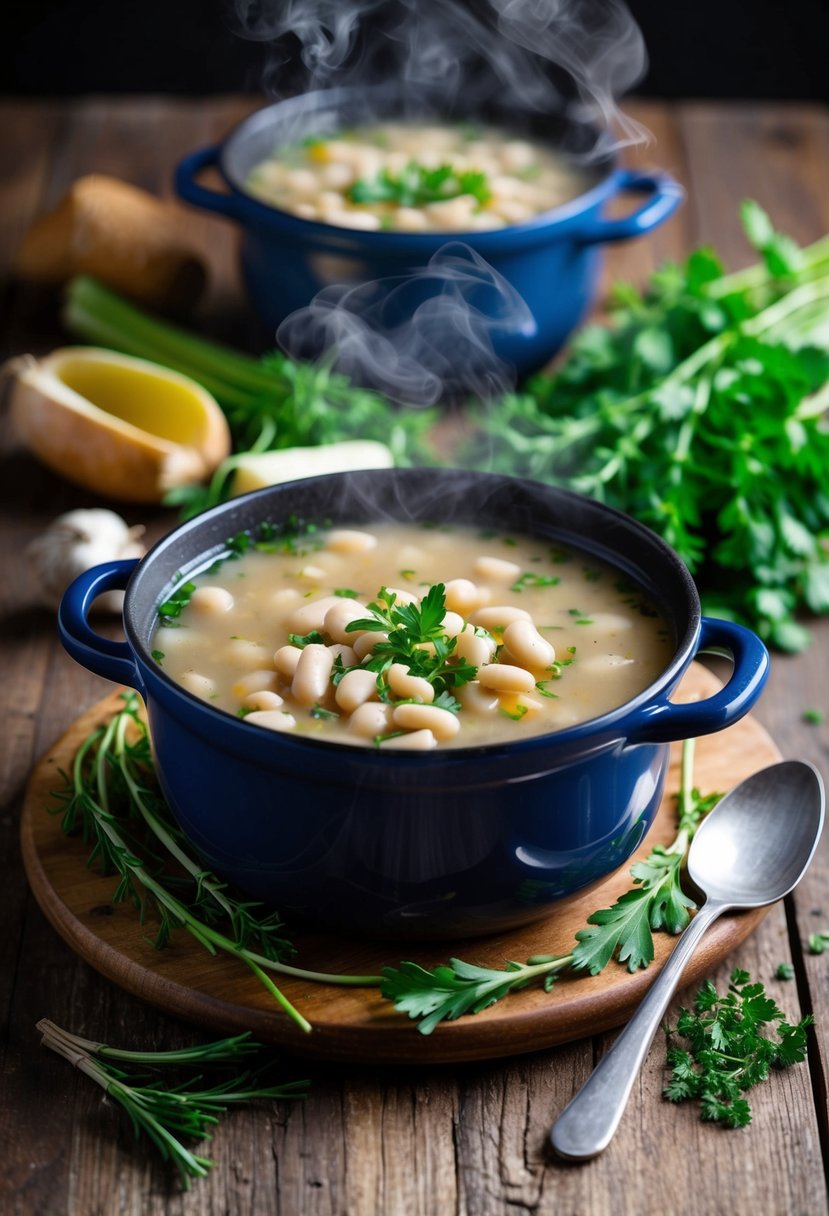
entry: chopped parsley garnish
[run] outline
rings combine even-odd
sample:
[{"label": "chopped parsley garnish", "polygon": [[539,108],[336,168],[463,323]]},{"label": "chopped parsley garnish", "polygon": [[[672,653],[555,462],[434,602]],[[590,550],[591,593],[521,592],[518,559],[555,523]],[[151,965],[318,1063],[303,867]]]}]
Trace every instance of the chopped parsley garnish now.
[{"label": "chopped parsley garnish", "polygon": [[162,624],[166,625],[176,620],[180,615],[183,609],[189,602],[196,589],[196,584],[190,580],[178,583],[169,598],[159,605],[157,612]]},{"label": "chopped parsley garnish", "polygon": [[[407,667],[411,674],[426,679],[434,688],[437,697],[474,679],[478,668],[455,656],[456,639],[445,634],[443,622],[446,611],[444,584],[434,584],[419,603],[406,604],[398,603],[396,594],[384,587],[380,588],[376,600],[368,605],[370,616],[348,623],[346,632],[366,632],[387,633],[387,638],[378,640],[373,649],[371,658],[360,666],[378,674],[378,685],[383,692],[386,683],[385,674],[392,664],[399,663]],[[335,665],[334,679],[342,678]]]},{"label": "chopped parsley garnish", "polygon": [[329,710],[319,704],[315,704],[310,711],[310,717],[319,720],[335,720],[339,718],[340,714],[334,711]]},{"label": "chopped parsley garnish", "polygon": [[345,598],[355,599],[359,597],[359,592],[350,588],[338,588],[333,591],[334,596]]},{"label": "chopped parsley garnish", "polygon": [[311,630],[308,634],[304,635],[289,633],[288,638],[289,643],[301,649],[312,644],[325,644],[324,636],[317,630]]},{"label": "chopped parsley garnish", "polygon": [[472,195],[480,206],[489,201],[491,193],[486,173],[473,170],[458,171],[450,164],[443,164],[435,168],[430,168],[411,160],[398,174],[383,168],[373,178],[360,178],[347,189],[346,196],[351,203],[358,204],[388,203],[406,207],[417,207],[427,204],[449,200],[464,195]]},{"label": "chopped parsley garnish", "polygon": [[[697,992],[692,1009],[681,1008],[676,1026],[668,1029],[668,1063],[672,1071],[662,1095],[671,1102],[699,1100],[701,1119],[720,1123],[729,1128],[745,1127],[751,1122],[751,1108],[742,1094],[759,1083],[768,1079],[771,1069],[788,1067],[805,1059],[807,1050],[806,1029],[814,1021],[810,1014],[794,1024],[787,1023],[784,1014],[767,994],[762,983],[752,983],[748,971],[733,970],[726,995],[721,996],[712,982],[707,980]],[[764,1033],[765,1027],[773,1027],[774,1038]]]},{"label": "chopped parsley garnish", "polygon": [[514,592],[523,592],[525,588],[538,588],[554,586],[560,584],[560,578],[555,576],[547,576],[531,572],[525,572],[513,583],[510,589]]}]

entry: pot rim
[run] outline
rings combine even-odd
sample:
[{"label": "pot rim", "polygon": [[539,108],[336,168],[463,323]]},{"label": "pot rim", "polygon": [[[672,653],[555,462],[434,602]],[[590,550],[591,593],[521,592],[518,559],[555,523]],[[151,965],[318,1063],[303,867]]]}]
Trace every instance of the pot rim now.
[{"label": "pot rim", "polygon": [[[230,163],[234,146],[259,128],[271,125],[274,117],[294,110],[301,112],[316,102],[322,107],[327,100],[340,108],[353,98],[364,98],[372,94],[392,98],[399,96],[398,91],[386,84],[365,87],[343,86],[316,90],[274,102],[258,109],[235,124],[219,143],[218,167],[227,186],[253,208],[253,215],[266,222],[277,220],[277,225],[309,233],[317,230],[328,238],[348,236],[372,247],[410,247],[422,250],[438,241],[442,243],[449,239],[473,241],[485,248],[497,244],[509,234],[546,235],[550,228],[564,228],[568,223],[610,198],[615,192],[621,174],[615,151],[609,148],[594,161],[604,169],[596,182],[574,198],[520,222],[489,230],[452,230],[417,233],[390,231],[368,231],[301,217],[263,200],[249,191]],[[578,125],[571,119],[570,126]]]},{"label": "pot rim", "polygon": [[[624,736],[624,723],[672,687],[693,657],[701,628],[702,616],[697,588],[685,564],[663,539],[633,517],[585,495],[529,479],[475,471],[419,466],[310,477],[263,488],[227,501],[182,524],[156,542],[137,565],[126,587],[123,616],[125,633],[149,692],[156,684],[182,705],[184,712],[199,712],[206,722],[225,729],[228,738],[251,741],[272,738],[270,733],[189,693],[155,661],[142,635],[155,629],[155,611],[175,584],[169,577],[152,592],[152,611],[139,616],[133,602],[145,583],[152,585],[153,564],[191,533],[212,532],[212,544],[201,544],[193,555],[176,564],[183,579],[205,571],[239,529],[221,528],[221,520],[248,507],[314,484],[340,482],[360,477],[381,486],[387,479],[402,480],[428,472],[431,478],[464,476],[492,490],[512,484],[529,496],[541,493],[546,499],[587,505],[604,518],[635,534],[663,559],[662,578],[648,587],[637,566],[599,539],[591,544],[565,527],[550,527],[537,533],[597,557],[631,578],[653,599],[676,633],[674,655],[658,677],[637,695],[605,713],[562,729],[514,740],[433,750],[418,754],[414,760],[404,752],[281,733],[276,736],[282,756],[318,750],[376,766],[444,766],[467,762],[472,755],[490,758],[504,752],[511,757],[593,743],[594,748],[603,747]],[[659,593],[668,572],[683,593],[689,618],[683,635],[677,633],[682,624],[667,613],[667,596]],[[460,518],[458,525],[474,525],[474,520]],[[269,519],[268,511],[259,513],[259,523]],[[315,512],[308,510],[309,523]]]}]

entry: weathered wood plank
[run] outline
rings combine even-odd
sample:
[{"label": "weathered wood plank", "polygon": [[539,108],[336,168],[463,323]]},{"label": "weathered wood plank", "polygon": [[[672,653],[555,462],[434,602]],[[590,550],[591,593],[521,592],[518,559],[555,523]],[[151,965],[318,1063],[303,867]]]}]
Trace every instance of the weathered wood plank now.
[{"label": "weathered wood plank", "polygon": [[[0,950],[0,999],[6,991],[0,1101],[0,1139],[5,1147],[0,1206],[16,1216],[136,1215],[160,1209],[174,1216],[389,1214],[575,1213],[596,1216],[667,1212],[690,1216],[827,1211],[811,1082],[819,1086],[826,1049],[823,1018],[816,1028],[821,1051],[811,1076],[805,1065],[775,1077],[751,1096],[756,1122],[746,1132],[726,1133],[700,1123],[692,1110],[661,1105],[664,1048],[657,1042],[615,1142],[601,1159],[580,1168],[556,1163],[545,1150],[547,1128],[592,1066],[594,1045],[589,1041],[504,1064],[424,1071],[416,1068],[417,1034],[413,1031],[411,1070],[316,1069],[308,1103],[231,1112],[209,1149],[219,1164],[214,1174],[185,1196],[146,1147],[136,1146],[121,1114],[104,1105],[91,1083],[37,1045],[33,1022],[42,1015],[60,1017],[74,1029],[123,1043],[171,1046],[202,1037],[113,988],[71,955],[23,895],[14,821],[18,792],[32,759],[107,687],[71,663],[54,644],[49,617],[32,615],[30,591],[19,578],[21,542],[60,509],[83,503],[79,492],[64,489],[21,455],[7,462],[0,488],[0,555],[10,576],[3,580],[1,654],[7,691],[5,754],[0,763],[0,845],[6,873],[0,904],[6,934]],[[806,241],[829,229],[827,117],[809,108],[684,106],[677,122],[668,108],[650,102],[634,110],[657,134],[658,144],[640,157],[673,171],[691,190],[677,217],[652,236],[608,252],[606,276],[641,280],[664,257],[678,257],[698,240],[712,240],[734,267],[750,259],[735,218],[739,198],[753,194],[796,236]],[[247,99],[65,103],[41,129],[31,116],[25,134],[35,168],[16,180],[13,211],[3,183],[0,201],[0,275],[26,215],[55,201],[74,177],[93,168],[122,176],[164,194],[177,156],[221,135],[252,103]],[[803,755],[829,770],[828,728],[803,726],[799,711],[807,705],[825,705],[829,622],[821,622],[813,649],[802,657],[775,659],[771,684],[758,712],[786,755]],[[233,225],[194,210],[191,232],[211,263],[215,279],[198,319],[207,329],[244,343],[251,333],[240,300]],[[775,910],[717,977],[722,985],[731,964],[742,965],[766,982],[788,1013],[798,1015],[797,988],[771,979],[776,964],[790,957],[783,910]],[[829,926],[825,850],[796,899],[797,934]],[[826,958],[806,957],[803,996],[819,1010],[827,1006],[829,975]],[[43,316],[16,301],[10,340],[46,341]],[[286,1060],[285,1070],[295,1076],[309,1073]],[[0,155],[10,136],[0,121]]]},{"label": "weathered wood plank", "polygon": [[[728,265],[735,269],[753,260],[741,232],[736,208],[741,198],[756,198],[768,211],[775,225],[805,245],[829,231],[829,111],[811,106],[741,105],[727,108],[725,116],[715,107],[691,104],[680,108],[680,121],[693,180],[706,182],[706,190],[697,190],[699,227],[694,239],[713,241],[721,251]],[[815,638],[811,648],[799,656],[774,655],[769,685],[755,713],[769,729],[785,756],[805,758],[816,765],[826,780],[829,775],[829,695],[826,682],[829,621],[808,622]],[[803,949],[811,932],[829,929],[829,836],[825,836],[815,859],[794,900],[795,920],[793,927]],[[814,1031],[818,1050],[813,1072],[825,1153],[829,1144],[829,1121],[826,1104],[826,1078],[829,1071],[829,1028],[824,1017],[819,1017]],[[803,995],[806,1010],[825,1011],[829,994],[827,959],[806,954],[804,965],[808,989]],[[811,706],[827,714],[824,723],[809,727],[802,718],[803,711]]]}]

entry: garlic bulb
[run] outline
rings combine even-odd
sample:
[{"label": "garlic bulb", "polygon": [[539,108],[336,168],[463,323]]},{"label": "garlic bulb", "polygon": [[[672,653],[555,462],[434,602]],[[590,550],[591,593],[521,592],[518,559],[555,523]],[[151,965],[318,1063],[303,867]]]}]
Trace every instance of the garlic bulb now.
[{"label": "garlic bulb", "polygon": [[[79,574],[104,561],[142,556],[146,548],[137,541],[144,531],[143,526],[129,527],[121,517],[109,509],[75,509],[56,518],[44,533],[28,545],[26,553],[43,605],[57,607],[66,588]],[[95,600],[95,607],[112,612],[120,612],[123,600],[123,592],[108,592]]]}]

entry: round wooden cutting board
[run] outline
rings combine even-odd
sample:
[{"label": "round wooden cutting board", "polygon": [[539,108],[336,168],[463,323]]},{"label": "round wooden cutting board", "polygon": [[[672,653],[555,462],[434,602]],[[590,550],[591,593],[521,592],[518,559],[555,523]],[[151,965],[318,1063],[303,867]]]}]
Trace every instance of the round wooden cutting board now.
[{"label": "round wooden cutting board", "polygon": [[[314,1027],[305,1035],[281,1010],[242,963],[230,957],[212,957],[184,931],[173,934],[171,945],[158,951],[153,947],[154,925],[141,925],[132,903],[111,903],[117,880],[86,869],[88,846],[62,834],[53,791],[62,787],[61,770],[68,770],[80,741],[121,706],[115,692],[80,718],[40,761],[29,782],[21,826],[23,858],[28,878],[38,903],[56,930],[83,959],[123,988],[171,1014],[226,1034],[249,1030],[257,1038],[314,1058],[365,1063],[446,1063],[506,1056],[535,1051],[624,1023],[639,1002],[674,943],[669,934],[655,934],[656,960],[647,970],[632,973],[612,962],[596,977],[562,978],[548,995],[538,986],[515,993],[480,1014],[441,1024],[426,1037],[374,989],[317,984],[272,974],[277,984]],[[495,968],[539,954],[566,954],[591,911],[608,906],[631,885],[627,866],[596,889],[562,902],[545,921],[491,938],[423,945],[357,941],[302,931],[290,934],[297,947],[296,966],[333,973],[377,974],[384,964],[395,965],[404,957],[431,968],[451,955],[472,963]],[[750,716],[725,731],[697,741],[694,783],[705,793],[725,790],[781,756],[765,730]],[[724,917],[711,928],[684,975],[688,984],[702,978],[754,930],[765,910]],[[637,857],[646,854],[655,843],[669,843],[675,835],[675,794],[679,785],[680,746],[674,744],[666,794],[655,823]],[[710,673],[695,663],[689,671],[676,700],[693,700],[711,695],[720,685]]]}]

